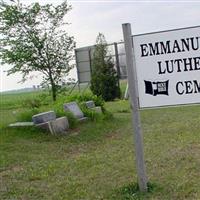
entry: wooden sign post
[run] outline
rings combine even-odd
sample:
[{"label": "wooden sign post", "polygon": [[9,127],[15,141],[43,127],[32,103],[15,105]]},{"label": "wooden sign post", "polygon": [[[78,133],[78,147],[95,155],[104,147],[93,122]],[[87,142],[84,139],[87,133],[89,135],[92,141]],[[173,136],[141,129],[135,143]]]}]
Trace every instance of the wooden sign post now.
[{"label": "wooden sign post", "polygon": [[136,162],[139,186],[141,191],[147,191],[147,179],[145,169],[143,150],[143,139],[142,134],[139,109],[179,105],[196,104],[200,104],[200,58],[199,54],[200,50],[200,39],[199,34],[200,30],[200,26],[191,27],[150,33],[141,34],[132,36],[131,29],[131,24],[122,24],[124,37],[126,56],[128,76],[129,93],[133,112],[133,121],[135,141]]},{"label": "wooden sign post", "polygon": [[132,116],[133,114],[132,121],[134,129],[135,147],[136,161],[136,165],[138,180],[139,188],[141,192],[146,192],[147,190],[147,181],[146,170],[144,161],[143,146],[143,139],[141,125],[139,109],[138,93],[137,82],[136,73],[136,69],[134,55],[134,51],[132,39],[131,26],[129,23],[122,25],[124,38],[125,45],[126,57],[128,76],[128,81],[129,89],[130,101],[132,109]]}]

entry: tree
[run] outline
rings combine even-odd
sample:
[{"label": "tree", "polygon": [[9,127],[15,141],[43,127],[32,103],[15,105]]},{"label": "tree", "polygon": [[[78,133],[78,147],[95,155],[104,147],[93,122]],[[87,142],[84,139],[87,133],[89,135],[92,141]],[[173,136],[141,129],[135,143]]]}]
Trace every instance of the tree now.
[{"label": "tree", "polygon": [[101,33],[99,33],[96,40],[96,44],[93,56],[92,65],[91,87],[92,92],[96,95],[98,96],[102,96],[102,98],[106,101],[114,100],[116,98],[120,97],[120,89],[118,83],[118,76],[115,69],[114,68],[114,64],[112,60],[112,58],[108,53],[107,43],[105,39],[105,36]]},{"label": "tree", "polygon": [[68,35],[63,26],[69,24],[65,22],[64,16],[71,10],[71,6],[65,1],[61,4],[57,6],[53,6],[52,4],[41,5],[37,2],[27,6],[20,3],[19,0],[16,3],[14,0],[10,3],[6,3],[1,0],[0,7],[0,57],[2,64],[11,64],[13,67],[7,71],[8,75],[18,72],[22,73],[22,81],[26,81],[29,74],[34,71],[41,72],[43,76],[43,80],[42,84],[50,85],[53,100],[55,101],[57,96],[58,88],[64,76],[66,76],[72,67],[71,62],[74,59],[73,50],[75,46],[74,37]]}]

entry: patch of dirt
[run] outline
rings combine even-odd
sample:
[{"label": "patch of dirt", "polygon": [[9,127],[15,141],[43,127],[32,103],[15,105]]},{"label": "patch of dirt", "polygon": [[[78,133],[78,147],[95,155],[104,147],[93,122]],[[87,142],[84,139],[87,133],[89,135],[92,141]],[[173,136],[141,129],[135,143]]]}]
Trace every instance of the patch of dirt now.
[{"label": "patch of dirt", "polygon": [[79,135],[80,131],[80,129],[78,128],[71,130],[70,133],[71,136],[75,136]]},{"label": "patch of dirt", "polygon": [[119,137],[118,132],[111,132],[107,134],[106,133],[106,138],[111,139],[118,139]]}]

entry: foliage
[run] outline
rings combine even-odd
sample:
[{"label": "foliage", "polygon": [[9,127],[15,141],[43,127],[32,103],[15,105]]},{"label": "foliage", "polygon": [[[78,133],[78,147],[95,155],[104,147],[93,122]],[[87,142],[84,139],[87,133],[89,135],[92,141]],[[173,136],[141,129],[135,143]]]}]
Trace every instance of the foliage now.
[{"label": "foliage", "polygon": [[105,109],[104,111],[104,115],[102,117],[103,120],[112,120],[114,117],[112,113],[112,112],[109,111]]},{"label": "foliage", "polygon": [[22,122],[31,122],[32,120],[32,116],[36,114],[40,113],[40,110],[36,108],[32,108],[34,109],[27,109],[18,113],[17,113],[16,117],[17,121]]},{"label": "foliage", "polygon": [[56,116],[59,117],[61,117],[66,116],[68,120],[69,124],[70,129],[71,128],[75,128],[77,126],[78,122],[77,120],[73,114],[69,112],[65,112],[62,105],[62,107],[60,106],[56,106],[58,107],[55,107]]},{"label": "foliage", "polygon": [[[131,113],[118,113],[123,107],[130,110],[129,101],[105,102],[105,108],[113,113],[114,117],[112,121],[97,121],[84,123],[75,130],[70,130],[69,135],[61,137],[56,137],[49,134],[42,134],[41,130],[30,128],[9,128],[3,125],[13,122],[13,118],[12,111],[9,106],[3,105],[3,110],[0,109],[0,130],[1,145],[0,146],[1,160],[0,164],[1,178],[1,188],[0,193],[1,199],[22,199],[41,200],[64,199],[70,200],[79,199],[88,199],[125,200],[126,196],[133,198],[127,194],[134,194],[133,183],[137,183],[137,176],[135,164],[131,117]],[[194,200],[200,199],[200,183],[199,179],[200,151],[199,145],[200,137],[200,105],[195,106],[175,107],[171,108],[142,110],[141,114],[144,139],[144,150],[149,180],[156,184],[151,191],[143,195],[135,195],[136,199],[168,200],[172,199],[183,200],[183,199]],[[12,97],[13,103],[17,100]],[[7,96],[10,102],[10,96]]]},{"label": "foliage", "polygon": [[93,100],[96,106],[101,106],[103,108],[105,102],[104,101],[101,96],[99,96],[95,95],[90,92],[85,92],[87,93],[78,93],[67,96],[66,99],[67,102],[76,101],[80,103],[92,100],[92,102]]},{"label": "foliage", "polygon": [[29,77],[30,73],[35,71],[40,72],[43,76],[43,80],[42,85],[50,86],[52,93],[53,100],[56,100],[57,92],[63,83],[66,76],[72,67],[71,62],[74,57],[73,52],[75,45],[74,38],[68,35],[63,26],[68,24],[64,20],[65,15],[71,10],[71,6],[65,1],[56,7],[51,4],[41,5],[38,3],[34,3],[30,5],[26,6],[22,4],[18,1],[16,2],[13,0],[11,4],[1,1],[0,6],[0,47],[1,45],[0,56],[3,65],[4,63],[10,64],[14,67],[8,70],[8,75],[19,72],[23,75],[22,81],[26,81]]},{"label": "foliage", "polygon": [[[143,199],[146,194],[141,192],[140,192],[138,183],[132,183],[125,186],[124,186],[118,190],[118,195],[123,196],[121,197],[125,200],[134,200]],[[148,191],[146,192],[151,193],[157,188],[157,185],[156,184],[148,183],[147,182]]]},{"label": "foliage", "polygon": [[[65,116],[66,114],[63,110],[63,105],[64,103],[73,102],[73,101],[77,102],[79,106],[84,114],[84,116],[88,117],[89,119],[93,121],[96,120],[112,118],[112,114],[106,111],[106,110],[104,107],[104,100],[103,100],[100,95],[99,97],[95,95],[90,92],[85,92],[87,93],[78,93],[72,94],[66,97],[64,95],[62,98],[58,98],[57,102],[53,105],[56,111],[62,115],[60,116]],[[93,110],[87,108],[85,104],[86,101],[90,101],[90,100],[94,101],[94,102],[96,106],[100,106],[103,112],[103,114],[98,113]],[[106,117],[109,116],[108,118]],[[74,124],[76,124],[75,122]]]},{"label": "foliage", "polygon": [[118,80],[119,78],[114,68],[114,64],[113,63],[112,58],[108,53],[107,44],[105,38],[103,34],[99,33],[98,37],[97,35],[96,45],[93,57],[92,66],[91,88],[92,91],[95,95],[100,96],[106,101],[114,100],[115,98],[119,98],[120,96],[120,89],[118,84]]},{"label": "foliage", "polygon": [[84,116],[89,118],[90,120],[95,121],[96,121],[101,118],[102,114],[100,113],[98,113],[91,109],[88,109],[84,103],[83,103],[79,105],[81,106],[80,107],[81,109],[84,114]]},{"label": "foliage", "polygon": [[[59,107],[63,106],[64,102],[65,103],[76,101],[79,105],[79,106],[84,114],[84,116],[88,117],[89,119],[93,121],[99,120],[103,119],[102,120],[110,119],[113,117],[111,113],[107,111],[106,110],[104,106],[105,103],[101,96],[99,96],[95,95],[90,92],[87,92],[83,93],[76,93],[60,99],[58,102]],[[100,106],[102,110],[103,114],[98,113],[95,111],[87,108],[85,104],[86,101],[90,101],[90,100],[94,101],[95,106]]]},{"label": "foliage", "polygon": [[34,97],[30,98],[30,97],[23,100],[22,101],[22,106],[25,108],[31,109],[38,108],[45,105],[49,105],[51,102],[48,95],[44,93],[43,93],[41,94],[40,94],[36,97]]},{"label": "foliage", "polygon": [[32,108],[30,109],[39,108],[41,105],[41,103],[39,99],[37,98],[33,98],[35,99],[26,99],[22,102],[22,106],[26,108],[30,108],[28,109]]},{"label": "foliage", "polygon": [[48,93],[42,93],[38,95],[38,98],[42,106],[43,105],[50,105],[48,104],[52,103],[52,99],[51,101],[49,94],[48,96]]},{"label": "foliage", "polygon": [[40,91],[36,92],[32,92],[18,93],[1,93],[1,100],[0,104],[1,109],[6,109],[11,108],[9,109],[16,108],[22,107],[22,103],[27,99],[31,99],[38,98],[38,96],[42,95],[42,92]]}]

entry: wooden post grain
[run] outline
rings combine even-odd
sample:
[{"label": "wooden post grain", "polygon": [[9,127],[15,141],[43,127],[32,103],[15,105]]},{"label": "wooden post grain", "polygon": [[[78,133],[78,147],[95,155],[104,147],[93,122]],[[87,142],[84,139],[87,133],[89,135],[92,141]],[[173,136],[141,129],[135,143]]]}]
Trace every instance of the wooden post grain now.
[{"label": "wooden post grain", "polygon": [[132,121],[134,129],[134,139],[135,145],[136,165],[139,188],[141,192],[147,192],[147,181],[146,170],[144,161],[143,144],[143,139],[141,125],[138,96],[137,80],[136,71],[136,65],[134,55],[134,49],[132,40],[131,25],[128,23],[122,25],[124,38],[125,45],[126,57],[128,76],[128,80],[130,100],[131,105],[132,109]]}]

